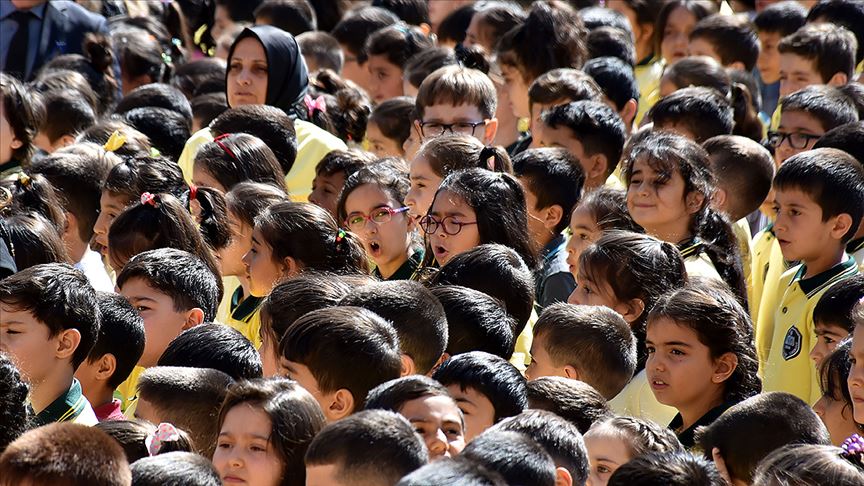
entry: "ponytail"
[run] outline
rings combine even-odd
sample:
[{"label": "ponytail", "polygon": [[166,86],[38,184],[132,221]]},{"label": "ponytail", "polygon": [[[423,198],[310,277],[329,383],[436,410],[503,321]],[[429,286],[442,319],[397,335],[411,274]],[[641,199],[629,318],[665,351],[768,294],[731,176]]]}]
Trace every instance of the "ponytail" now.
[{"label": "ponytail", "polygon": [[483,168],[495,172],[500,172],[513,174],[513,168],[511,160],[505,149],[501,146],[485,146],[480,152],[477,167]]},{"label": "ponytail", "polygon": [[196,201],[200,207],[200,212],[197,217],[198,226],[204,241],[215,251],[225,248],[231,240],[231,231],[228,221],[226,199],[224,195],[215,188],[190,186],[189,190],[184,194],[187,209],[194,215],[192,202]]},{"label": "ponytail", "polygon": [[96,79],[92,79],[90,73],[84,73],[96,93],[100,103],[100,114],[104,113],[114,104],[119,88],[119,81],[114,77],[113,66],[115,61],[111,39],[103,35],[94,33],[87,33],[84,38],[83,48],[85,57],[96,75]]},{"label": "ponytail", "polygon": [[763,135],[763,125],[754,108],[753,99],[753,95],[744,83],[732,82],[730,92],[730,101],[733,108],[733,116],[734,122],[733,135],[738,135],[746,137],[758,142],[762,141]]},{"label": "ponytail", "polygon": [[310,93],[304,99],[309,121],[333,134],[347,143],[360,143],[365,138],[366,126],[372,111],[370,99],[361,91],[331,70],[325,69],[316,72],[314,76],[310,81]]},{"label": "ponytail", "polygon": [[66,218],[62,208],[60,196],[48,179],[40,174],[28,174],[20,171],[16,178],[0,181],[0,191],[2,191],[0,210],[11,213],[34,212],[45,218],[59,234],[63,234],[66,224]]},{"label": "ponytail", "polygon": [[709,257],[722,279],[730,288],[743,307],[748,308],[747,293],[745,279],[738,241],[730,223],[725,216],[708,206],[704,211],[704,215],[699,222],[695,232],[703,242],[705,252]]}]

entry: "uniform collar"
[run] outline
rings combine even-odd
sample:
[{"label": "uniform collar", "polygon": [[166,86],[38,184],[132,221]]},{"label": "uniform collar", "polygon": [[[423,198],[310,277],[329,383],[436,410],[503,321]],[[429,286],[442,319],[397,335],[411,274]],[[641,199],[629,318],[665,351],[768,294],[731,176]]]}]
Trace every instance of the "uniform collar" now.
[{"label": "uniform collar", "polygon": [[39,426],[57,422],[61,422],[74,420],[86,407],[87,402],[82,392],[81,386],[77,379],[73,378],[70,388],[47,407],[36,415],[34,419],[35,426]]},{"label": "uniform collar", "polygon": [[801,265],[790,283],[798,282],[803,292],[810,297],[824,288],[840,279],[850,276],[857,272],[857,266],[854,258],[844,253],[844,260],[840,263],[823,272],[808,278],[803,278],[806,273],[806,265]]}]

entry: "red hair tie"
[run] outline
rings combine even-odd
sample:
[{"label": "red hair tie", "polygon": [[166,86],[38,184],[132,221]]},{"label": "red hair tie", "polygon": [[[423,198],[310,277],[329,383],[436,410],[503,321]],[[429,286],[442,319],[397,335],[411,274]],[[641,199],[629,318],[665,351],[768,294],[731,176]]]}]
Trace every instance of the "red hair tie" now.
[{"label": "red hair tie", "polygon": [[227,133],[219,136],[214,139],[214,143],[215,143],[228,155],[234,160],[238,160],[237,156],[221,141],[232,134]]},{"label": "red hair tie", "polygon": [[142,205],[150,205],[155,208],[157,207],[156,199],[155,195],[148,192],[144,192],[141,196],[140,201]]},{"label": "red hair tie", "polygon": [[189,200],[191,201],[196,199],[197,198],[197,194],[198,188],[194,184],[190,184],[189,187]]}]

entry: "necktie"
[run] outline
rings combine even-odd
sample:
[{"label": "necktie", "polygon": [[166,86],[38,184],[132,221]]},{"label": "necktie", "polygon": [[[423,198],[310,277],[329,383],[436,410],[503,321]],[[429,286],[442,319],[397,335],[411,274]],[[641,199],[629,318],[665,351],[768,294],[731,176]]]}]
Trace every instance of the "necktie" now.
[{"label": "necktie", "polygon": [[28,54],[29,32],[29,24],[33,14],[28,10],[17,10],[8,16],[17,23],[18,27],[11,40],[7,54],[6,64],[3,70],[8,74],[14,75],[20,79],[24,79],[26,74],[26,66]]}]

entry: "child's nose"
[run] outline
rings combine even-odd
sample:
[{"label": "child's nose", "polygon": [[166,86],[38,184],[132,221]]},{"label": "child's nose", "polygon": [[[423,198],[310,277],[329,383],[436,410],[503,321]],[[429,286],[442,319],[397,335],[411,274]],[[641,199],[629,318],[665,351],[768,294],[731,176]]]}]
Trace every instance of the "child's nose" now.
[{"label": "child's nose", "polygon": [[446,436],[443,431],[439,429],[432,438],[428,442],[427,446],[431,455],[436,456],[443,456],[447,455],[448,449],[448,444]]}]

